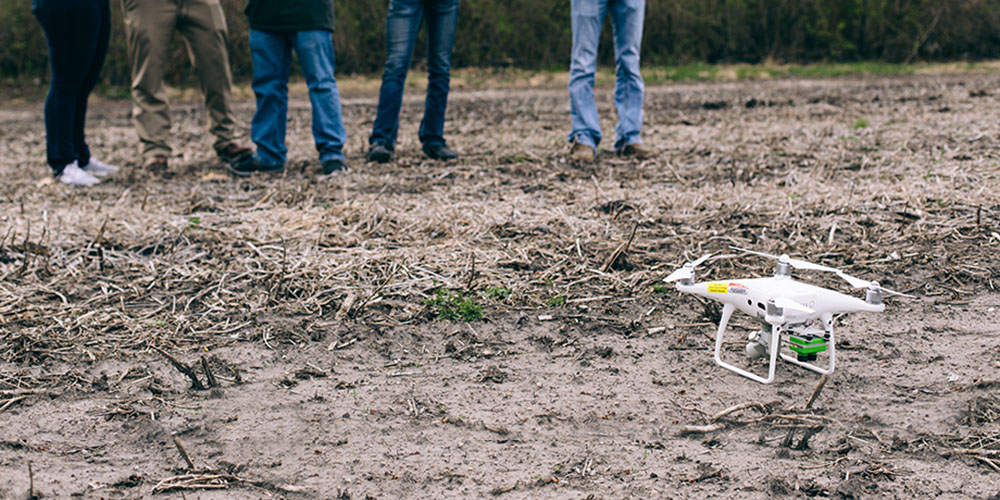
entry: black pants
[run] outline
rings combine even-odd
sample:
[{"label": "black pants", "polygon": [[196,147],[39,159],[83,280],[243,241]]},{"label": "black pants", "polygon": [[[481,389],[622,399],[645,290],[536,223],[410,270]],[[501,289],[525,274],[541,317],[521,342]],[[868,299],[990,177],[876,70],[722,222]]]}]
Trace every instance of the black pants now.
[{"label": "black pants", "polygon": [[48,44],[52,74],[50,87],[45,106],[45,120],[47,139],[47,160],[54,173],[60,174],[65,166],[76,160],[82,168],[90,162],[90,151],[85,141],[84,132],[88,98],[98,81],[108,48],[110,29],[110,13],[109,0],[34,0],[32,11],[43,28]]}]

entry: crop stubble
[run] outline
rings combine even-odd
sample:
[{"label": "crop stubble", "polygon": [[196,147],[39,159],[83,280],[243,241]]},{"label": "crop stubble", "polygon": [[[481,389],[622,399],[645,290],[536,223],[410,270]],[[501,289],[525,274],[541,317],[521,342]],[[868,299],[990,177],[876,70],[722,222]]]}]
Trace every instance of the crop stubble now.
[{"label": "crop stubble", "polygon": [[[645,139],[664,153],[650,162],[621,161],[605,151],[596,166],[572,166],[563,161],[569,104],[562,89],[455,93],[449,112],[450,141],[465,157],[447,165],[422,160],[415,138],[421,100],[407,100],[397,163],[379,167],[361,160],[375,102],[368,96],[344,96],[352,172],[329,179],[316,178],[307,99],[296,99],[291,110],[289,171],[276,178],[231,179],[213,162],[196,105],[175,106],[174,142],[179,146],[169,174],[155,178],[135,169],[135,142],[125,103],[95,104],[88,136],[101,159],[129,166],[116,180],[86,191],[66,188],[43,177],[44,132],[37,107],[0,110],[3,186],[0,197],[0,498],[17,498],[30,488],[49,496],[178,498],[197,489],[202,498],[338,498],[542,497],[583,498],[811,495],[821,497],[987,496],[1000,494],[1000,403],[997,397],[1000,217],[999,79],[992,75],[790,80],[649,87]],[[719,254],[699,274],[719,277],[769,274],[771,262],[732,254],[729,244],[810,258],[919,296],[915,301],[890,300],[886,314],[842,318],[839,369],[809,408],[817,377],[783,366],[774,385],[764,387],[715,369],[709,354],[714,308],[654,286],[685,259],[707,252]],[[471,323],[435,319],[431,303],[440,287],[477,300],[486,319]],[[606,88],[598,101],[610,134],[614,109]],[[808,276],[815,282],[845,289],[827,276]],[[728,356],[738,357],[742,345],[734,335]],[[167,358],[174,357],[194,375],[184,376]]]}]

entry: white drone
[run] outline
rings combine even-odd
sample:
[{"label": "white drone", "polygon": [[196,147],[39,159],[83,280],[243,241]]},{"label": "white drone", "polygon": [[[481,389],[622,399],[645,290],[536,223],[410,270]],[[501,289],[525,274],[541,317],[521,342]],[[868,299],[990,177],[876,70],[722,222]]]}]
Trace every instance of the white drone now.
[{"label": "white drone", "polygon": [[[724,304],[716,338],[714,357],[717,364],[731,371],[761,383],[768,384],[774,380],[777,356],[786,361],[824,375],[832,374],[835,364],[834,315],[856,312],[882,312],[885,308],[882,299],[883,294],[911,297],[882,287],[875,281],[868,281],[853,277],[838,269],[791,258],[786,255],[779,256],[735,247],[730,248],[778,260],[774,277],[728,280],[694,283],[694,268],[707,260],[710,254],[688,263],[665,278],[665,282],[677,282],[676,288],[682,292],[695,294]],[[763,326],[761,331],[752,333],[746,348],[748,356],[753,359],[769,356],[769,366],[767,379],[722,361],[721,349],[726,328],[732,314],[737,309],[760,320]],[[835,273],[855,288],[867,288],[865,300],[794,280],[790,276],[791,268]],[[822,368],[810,362],[817,360],[819,352],[828,351],[828,368]],[[787,334],[787,345],[796,356],[780,353],[783,334]]]}]

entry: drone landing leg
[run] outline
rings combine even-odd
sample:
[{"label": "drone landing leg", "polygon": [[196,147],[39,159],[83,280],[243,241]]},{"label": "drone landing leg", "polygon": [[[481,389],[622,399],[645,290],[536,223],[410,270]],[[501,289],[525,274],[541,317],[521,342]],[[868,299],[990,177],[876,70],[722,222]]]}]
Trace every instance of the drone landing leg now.
[{"label": "drone landing leg", "polygon": [[794,364],[812,371],[824,375],[829,375],[833,373],[835,366],[835,351],[836,347],[833,329],[831,324],[829,331],[829,340],[828,344],[829,348],[829,360],[828,367],[825,369],[819,367],[811,363],[799,361],[796,357],[781,353],[781,356],[784,361]]},{"label": "drone landing leg", "polygon": [[779,343],[781,327],[777,325],[772,325],[771,341],[768,377],[764,378],[745,370],[722,361],[721,356],[721,349],[723,341],[723,337],[729,320],[735,308],[732,304],[726,304],[723,308],[722,315],[717,334],[714,356],[715,361],[719,366],[750,379],[764,384],[768,384],[774,381],[777,355],[779,350]]}]

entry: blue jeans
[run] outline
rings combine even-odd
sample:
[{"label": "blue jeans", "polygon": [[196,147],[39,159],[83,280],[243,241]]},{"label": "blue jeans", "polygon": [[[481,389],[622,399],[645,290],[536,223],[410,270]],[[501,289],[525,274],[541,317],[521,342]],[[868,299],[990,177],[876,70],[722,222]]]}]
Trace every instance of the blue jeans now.
[{"label": "blue jeans", "polygon": [[252,85],[256,98],[257,108],[251,124],[251,137],[257,147],[256,158],[266,165],[281,165],[285,164],[287,149],[285,144],[288,104],[288,84],[291,62],[291,50],[295,50],[308,87],[312,110],[312,130],[317,150],[321,161],[336,159],[344,160],[343,146],[346,139],[346,133],[343,123],[340,96],[334,73],[335,61],[331,33],[324,30],[292,32],[270,32],[250,29],[250,46],[253,64],[253,78]]},{"label": "blue jeans", "polygon": [[595,147],[602,139],[599,119],[594,97],[594,83],[597,66],[597,52],[603,20],[609,13],[613,24],[616,68],[616,88],[614,101],[618,114],[615,143],[615,149],[641,142],[641,130],[643,118],[642,107],[644,95],[644,83],[640,73],[640,56],[645,10],[645,0],[573,0],[571,9],[573,41],[569,88],[572,117],[572,131],[568,140]]},{"label": "blue jeans", "polygon": [[457,24],[459,0],[390,0],[389,11],[387,18],[387,59],[381,85],[377,114],[369,144],[382,143],[392,150],[396,144],[405,81],[411,61],[415,43],[422,19],[426,13],[428,34],[428,70],[429,76],[424,115],[419,131],[420,141],[426,146],[445,144],[444,125],[450,82],[450,63]]}]

